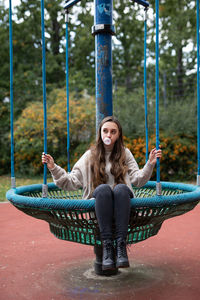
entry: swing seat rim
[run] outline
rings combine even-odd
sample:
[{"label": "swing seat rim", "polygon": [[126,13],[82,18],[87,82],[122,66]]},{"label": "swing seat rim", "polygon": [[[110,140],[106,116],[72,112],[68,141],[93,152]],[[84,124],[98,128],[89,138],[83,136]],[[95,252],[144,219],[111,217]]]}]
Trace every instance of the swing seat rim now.
[{"label": "swing seat rim", "polygon": [[[28,196],[27,193],[36,192],[42,192],[42,184],[34,184],[32,185],[21,186],[7,190],[6,197],[14,206],[24,208],[30,208],[44,210],[74,210],[95,211],[95,199],[74,199],[51,198],[44,198],[40,197]],[[168,190],[177,190],[181,192],[181,193],[170,195],[162,195],[160,196],[156,195],[148,197],[136,197],[131,199],[131,208],[136,209],[136,208],[149,207],[149,208],[156,207],[160,207],[171,206],[200,201],[200,186],[195,185],[176,182],[166,182],[162,181],[161,184],[163,191]],[[148,181],[146,185],[140,189],[156,189],[156,181]],[[61,190],[53,183],[48,183],[48,191],[56,191]]]}]

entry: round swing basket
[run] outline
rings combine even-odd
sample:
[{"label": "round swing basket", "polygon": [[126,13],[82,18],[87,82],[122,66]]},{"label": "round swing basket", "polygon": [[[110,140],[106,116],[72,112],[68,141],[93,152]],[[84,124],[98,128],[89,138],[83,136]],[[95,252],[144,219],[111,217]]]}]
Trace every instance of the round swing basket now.
[{"label": "round swing basket", "polygon": [[[42,184],[24,186],[9,190],[6,195],[8,200],[17,208],[27,214],[38,219],[41,219],[49,223],[50,231],[59,239],[90,245],[101,245],[99,234],[99,229],[95,213],[95,199],[86,200],[82,198],[82,191],[80,190],[71,192],[60,190],[53,182],[48,185],[48,198],[42,198]],[[162,196],[156,196],[156,182],[149,181],[143,188],[134,188],[135,197],[131,201],[131,211],[128,230],[127,243],[132,244],[137,243],[157,234],[164,220],[181,215],[191,210],[197,205],[200,200],[200,186],[179,183],[165,182],[161,182],[162,188]]]}]

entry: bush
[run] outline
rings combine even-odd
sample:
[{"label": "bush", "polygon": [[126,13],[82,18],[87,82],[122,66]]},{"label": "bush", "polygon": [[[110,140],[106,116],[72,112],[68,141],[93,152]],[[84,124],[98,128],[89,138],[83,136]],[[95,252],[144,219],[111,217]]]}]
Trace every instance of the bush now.
[{"label": "bush", "polygon": [[[195,126],[196,120],[193,116],[196,109],[195,101],[189,103],[185,102],[180,105],[176,103],[169,105],[166,110],[161,104],[160,111],[160,130],[161,128],[160,140],[163,150],[163,156],[160,167],[161,171],[161,180],[178,181],[184,181],[193,180],[196,172],[196,161],[197,155],[195,131]],[[33,102],[24,110],[15,124],[15,167],[17,171],[23,174],[35,175],[42,173],[43,167],[41,163],[41,154],[43,151],[43,106],[41,102]],[[121,121],[125,136],[125,143],[132,152],[141,168],[145,163],[145,155],[146,149],[144,135],[145,135],[144,120],[144,109],[143,92],[141,88],[135,92],[128,95],[121,88],[113,98],[115,114]],[[78,96],[70,93],[70,157],[71,167],[88,148],[95,137],[95,103],[94,98],[83,93]],[[67,169],[67,135],[66,112],[66,93],[64,89],[54,89],[48,97],[48,107],[47,111],[48,117],[47,125],[48,137],[48,153],[52,154],[58,164]],[[154,120],[155,114],[155,101],[152,97],[149,107],[149,128],[150,136],[149,149],[153,148],[155,144],[155,137],[153,133],[155,130],[155,124]],[[0,161],[0,165],[4,167],[6,172],[8,167],[8,154],[5,150],[3,155]],[[155,170],[152,178],[155,178]]]},{"label": "bush", "polygon": [[[175,99],[164,106],[162,99],[160,99],[159,116],[159,128],[161,133],[166,136],[177,135],[181,136],[183,134],[192,135],[196,135],[196,126],[197,122],[196,113],[197,109],[196,98],[186,99],[182,101]],[[132,138],[145,136],[145,120],[144,97],[144,92],[142,88],[137,88],[136,91],[128,94],[123,88],[119,88],[117,92],[114,93],[114,97],[113,101],[114,107],[114,113],[121,123],[123,128],[123,132],[125,136]],[[148,91],[148,113],[148,125],[149,135],[154,134],[155,130],[155,97],[154,92]]]},{"label": "bush", "polygon": [[[178,136],[168,137],[160,136],[160,142],[162,149],[162,157],[160,165],[161,181],[187,181],[194,180],[197,168],[197,153],[196,138],[189,136]],[[143,167],[145,163],[145,155],[146,151],[145,140],[144,138],[131,139],[125,137],[125,145],[130,149],[134,156],[140,167]],[[155,147],[155,136],[151,136],[149,144],[149,151]],[[152,179],[156,179],[156,167],[153,173]]]},{"label": "bush", "polygon": [[[37,102],[31,104],[25,109],[23,110],[22,114],[15,124],[15,166],[17,171],[23,174],[31,174],[35,175],[41,173],[43,168],[41,162],[41,154],[43,151],[43,107],[42,103]],[[67,133],[66,110],[66,95],[64,90],[54,90],[50,96],[49,106],[47,112],[48,151],[62,166],[67,166]],[[83,96],[78,99],[75,99],[72,94],[70,98],[70,149],[72,161],[75,160],[73,156],[77,148],[81,144],[86,148],[90,143],[94,136],[95,132],[95,103],[93,98],[87,95]]]}]

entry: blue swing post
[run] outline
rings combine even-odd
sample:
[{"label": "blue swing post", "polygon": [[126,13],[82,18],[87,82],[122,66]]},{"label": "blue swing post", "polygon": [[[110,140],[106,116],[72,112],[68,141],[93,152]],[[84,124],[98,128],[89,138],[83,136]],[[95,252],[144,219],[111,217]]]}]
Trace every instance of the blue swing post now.
[{"label": "blue swing post", "polygon": [[[112,36],[116,33],[113,24],[113,0],[94,0],[95,11],[94,20],[94,25],[92,28],[92,33],[95,37],[95,54],[96,58],[95,67],[96,97],[96,128],[97,130],[102,119],[113,114],[112,95]],[[81,0],[71,0],[69,1],[65,1],[65,12],[69,9]]]},{"label": "blue swing post", "polygon": [[113,115],[112,96],[112,36],[116,33],[113,24],[113,5],[112,0],[95,0],[94,2],[95,8],[94,25],[92,28],[92,33],[95,37],[95,45],[96,67],[95,75],[96,81],[96,128],[98,128],[99,124],[104,117]]}]

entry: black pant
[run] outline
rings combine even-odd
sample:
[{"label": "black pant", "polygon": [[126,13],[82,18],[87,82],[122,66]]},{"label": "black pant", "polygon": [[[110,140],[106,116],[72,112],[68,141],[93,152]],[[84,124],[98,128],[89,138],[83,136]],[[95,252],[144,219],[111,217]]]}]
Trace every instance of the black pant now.
[{"label": "black pant", "polygon": [[131,190],[124,184],[117,184],[112,191],[111,187],[107,184],[101,184],[94,191],[93,195],[96,200],[95,204],[95,208],[97,219],[99,225],[101,237],[102,240],[107,239],[111,239],[113,236],[113,221],[115,225],[115,231],[114,235],[116,239],[120,237],[125,238],[127,237],[128,227],[130,212],[130,200],[133,196]]}]

